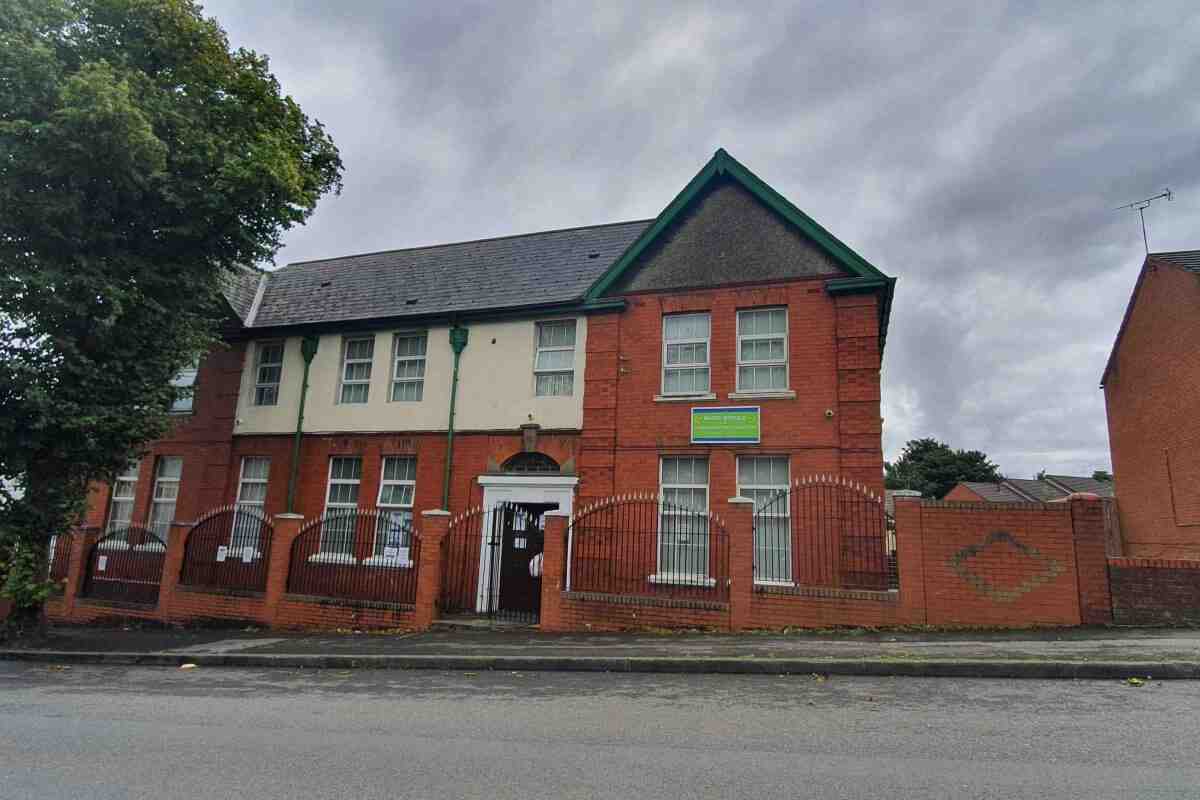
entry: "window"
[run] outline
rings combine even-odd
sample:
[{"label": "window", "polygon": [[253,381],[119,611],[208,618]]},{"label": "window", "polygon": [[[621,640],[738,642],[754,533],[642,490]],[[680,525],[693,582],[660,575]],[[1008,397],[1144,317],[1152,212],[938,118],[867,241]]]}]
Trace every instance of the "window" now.
[{"label": "window", "polygon": [[326,507],[325,521],[322,526],[318,554],[312,558],[339,563],[355,563],[354,552],[354,540],[362,466],[361,457],[333,457],[330,462],[330,468]]},{"label": "window", "polygon": [[255,552],[260,552],[259,543],[263,525],[265,504],[270,464],[270,459],[265,457],[243,457],[241,463],[240,475],[234,522],[229,549],[240,555],[246,547],[253,547]]},{"label": "window", "polygon": [[255,406],[269,406],[278,404],[279,389],[281,378],[284,348],[283,342],[264,342],[258,344],[256,354],[256,379],[254,401]]},{"label": "window", "polygon": [[737,388],[743,392],[768,391],[784,391],[788,389],[787,332],[786,308],[739,311],[737,316],[738,368]]},{"label": "window", "polygon": [[377,506],[380,511],[373,549],[373,559],[379,563],[406,566],[410,565],[412,510],[415,491],[416,469],[416,459],[411,457],[384,457],[382,475]]},{"label": "window", "polygon": [[545,454],[538,452],[523,452],[513,456],[501,465],[501,472],[522,473],[560,473],[560,467],[557,462]]},{"label": "window", "polygon": [[182,458],[177,456],[163,456],[158,458],[148,528],[165,544],[167,540],[171,524],[174,520],[182,468]]},{"label": "window", "polygon": [[557,321],[537,323],[537,345],[534,370],[535,376],[535,396],[571,396],[573,392],[574,365],[576,334],[576,320]]},{"label": "window", "polygon": [[[139,463],[135,461],[128,465],[124,471],[117,476],[113,484],[112,489],[108,523],[106,529],[106,533],[112,533],[126,529],[132,524],[135,497],[139,468]],[[123,532],[105,541],[111,542],[126,541],[126,534]]]},{"label": "window", "polygon": [[394,341],[394,365],[391,401],[422,401],[427,345],[427,333],[422,333],[396,334]]},{"label": "window", "polygon": [[705,313],[672,315],[664,317],[664,353],[663,394],[701,394],[709,392],[709,353],[710,315]]},{"label": "window", "polygon": [[661,489],[658,572],[653,579],[659,582],[701,585],[714,585],[709,576],[708,483],[708,459],[701,457],[671,457],[661,459]]},{"label": "window", "polygon": [[194,398],[195,384],[198,372],[198,363],[194,363],[179,372],[171,382],[172,386],[181,389],[181,394],[172,403],[169,409],[170,413],[192,413],[194,405]]},{"label": "window", "polygon": [[340,403],[366,403],[368,399],[373,357],[374,337],[347,339],[344,345],[343,371],[340,392]]},{"label": "window", "polygon": [[789,483],[788,457],[738,457],[738,495],[754,500],[754,548],[755,581],[759,583],[790,583],[792,579],[791,531],[787,490]]}]

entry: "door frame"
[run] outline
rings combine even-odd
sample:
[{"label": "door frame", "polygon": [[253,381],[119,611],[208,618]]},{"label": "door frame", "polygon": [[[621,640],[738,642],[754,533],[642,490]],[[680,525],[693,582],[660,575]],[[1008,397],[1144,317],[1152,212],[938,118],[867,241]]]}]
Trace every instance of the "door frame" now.
[{"label": "door frame", "polygon": [[477,480],[483,491],[481,526],[479,570],[475,603],[476,611],[483,613],[489,606],[495,608],[499,597],[500,565],[498,559],[488,570],[482,567],[487,564],[489,528],[495,508],[502,503],[558,503],[560,513],[572,514],[575,490],[579,479],[575,476],[530,473],[526,474],[480,475]]}]

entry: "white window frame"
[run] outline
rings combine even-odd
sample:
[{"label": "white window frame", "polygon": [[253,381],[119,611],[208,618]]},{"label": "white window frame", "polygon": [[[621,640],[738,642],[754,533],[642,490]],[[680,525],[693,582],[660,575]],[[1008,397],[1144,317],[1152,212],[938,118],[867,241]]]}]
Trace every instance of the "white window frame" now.
[{"label": "white window frame", "polygon": [[[374,349],[375,339],[374,335],[362,335],[360,336],[347,336],[343,338],[342,347],[342,354],[337,399],[338,404],[357,405],[366,405],[369,401],[369,393],[373,370]],[[369,358],[350,358],[350,344],[361,341],[369,341],[371,345],[371,353]],[[352,364],[363,364],[368,364],[368,373],[366,378],[346,379],[347,368]],[[346,387],[363,385],[367,387],[366,394],[362,400],[346,400]]]},{"label": "white window frame", "polygon": [[[751,497],[746,491],[771,492],[768,498],[773,498],[781,492],[787,492],[790,486],[790,458],[785,455],[739,455],[735,466],[738,484],[738,496]],[[776,510],[771,512],[761,512],[761,516],[787,520],[786,530],[787,554],[786,562],[787,568],[786,577],[760,578],[756,569],[754,580],[755,584],[774,586],[794,586],[793,563],[794,556],[790,518],[790,501],[777,501]],[[742,483],[742,462],[756,460],[780,460],[784,462],[787,470],[784,484],[770,484]],[[760,516],[760,505],[756,502],[753,513],[756,517]],[[757,553],[758,547],[758,532],[756,529],[754,546]],[[777,510],[782,505],[782,514]]]},{"label": "white window frame", "polygon": [[[406,568],[413,566],[411,558],[411,541],[404,542],[399,548],[399,553],[394,557],[388,558],[379,537],[384,527],[398,514],[407,519],[410,537],[413,516],[412,512],[416,486],[416,457],[409,455],[386,456],[381,460],[380,471],[380,483],[376,506],[380,513],[376,527],[371,556],[363,561],[363,565],[376,566],[388,566]],[[406,460],[412,462],[413,478],[391,479],[385,478],[388,460]],[[411,486],[410,499],[408,503],[384,503],[385,488],[392,486]]]},{"label": "white window frame", "polygon": [[[738,310],[736,317],[737,334],[736,349],[736,385],[738,393],[769,393],[786,392],[790,390],[789,342],[789,320],[786,306],[766,306]],[[783,311],[784,329],[782,333],[760,334],[742,334],[742,315],[770,311]],[[783,387],[759,388],[749,388],[742,385],[742,367],[780,367],[784,369],[785,380]],[[744,361],[742,354],[742,341],[769,341],[781,338],[783,342],[783,360],[775,359]]]},{"label": "white window frame", "polygon": [[[662,361],[661,387],[662,395],[680,397],[708,395],[712,392],[711,356],[712,316],[710,311],[676,313],[663,315],[661,331],[662,341],[661,357]],[[667,328],[668,320],[685,318],[686,317],[704,317],[707,321],[708,335],[702,338],[678,339],[667,341]],[[703,390],[667,391],[667,374],[672,371],[696,370],[704,369],[708,374],[707,385]],[[704,343],[706,357],[705,361],[681,363],[668,365],[667,352],[669,345],[683,345]]]},{"label": "white window frame", "polygon": [[198,375],[198,361],[182,369],[171,381],[171,385],[180,388],[188,388],[187,394],[174,400],[168,409],[168,413],[181,415],[194,413],[195,388]]},{"label": "white window frame", "polygon": [[[336,455],[330,457],[327,472],[327,486],[323,513],[328,513],[330,509],[358,510],[361,499],[361,490],[363,457],[351,455]],[[325,549],[326,522],[322,522],[317,552],[309,557],[309,562],[353,565],[358,563],[353,551],[354,537],[350,537],[351,553],[346,553]],[[355,479],[333,478],[333,466],[338,459],[358,460],[359,464],[359,477]],[[333,485],[351,485],[357,486],[354,503],[331,503],[329,498]],[[357,530],[357,517],[350,515],[352,521],[351,530],[352,534]]]},{"label": "white window frame", "polygon": [[[140,461],[135,461],[126,467],[126,471],[118,474],[114,480],[110,490],[109,507],[108,512],[109,516],[105,529],[105,536],[113,533],[121,528],[127,528],[133,524],[133,515],[135,510],[137,485],[140,477]],[[106,538],[100,548],[123,549],[127,546],[127,534],[122,537]],[[128,503],[129,516],[118,519],[114,514],[117,503]],[[128,496],[119,493],[120,487],[128,487]]]},{"label": "white window frame", "polygon": [[[237,497],[235,504],[234,524],[231,529],[229,546],[231,551],[235,552],[239,558],[243,556],[245,544],[240,543],[243,538],[239,531],[240,520],[248,519],[255,523],[260,522],[260,515],[248,515],[243,518],[240,512],[243,508],[265,509],[266,489],[269,484],[271,459],[266,456],[243,456],[240,461]],[[263,478],[246,478],[246,463],[251,460],[265,461],[267,465],[267,476]],[[247,484],[263,485],[263,500],[244,500],[244,490]],[[260,540],[261,530],[255,533],[256,539],[253,545],[255,558],[261,557]]]},{"label": "white window frame", "polygon": [[[535,325],[534,392],[536,397],[570,397],[574,395],[575,355],[578,339],[578,323],[575,318],[538,321]],[[568,325],[571,327],[573,333],[571,346],[542,346],[541,341],[542,330],[547,327]],[[572,364],[569,370],[539,368],[540,355],[544,352],[570,352]],[[539,387],[542,378],[567,377],[567,392],[540,392]]]},{"label": "white window frame", "polygon": [[[706,587],[712,588],[717,581],[709,574],[712,549],[712,539],[711,522],[708,515],[710,498],[711,464],[709,456],[676,455],[678,456],[660,456],[659,461],[659,477],[658,510],[656,520],[658,531],[656,546],[656,573],[649,577],[650,583]],[[705,571],[704,575],[696,574],[664,571],[662,563],[663,537],[662,521],[664,516],[703,516],[705,523],[705,534],[708,539],[705,549]],[[665,484],[663,479],[666,461],[676,459],[700,460],[705,462],[705,482],[701,484],[690,483],[686,484],[681,483]],[[665,498],[667,489],[704,489],[704,510],[692,512],[688,515],[668,512]]]},{"label": "white window frame", "polygon": [[[278,405],[286,347],[284,340],[271,340],[257,343],[255,359],[255,382],[252,403],[256,406],[273,406]],[[279,362],[264,362],[263,354],[266,347],[279,347]],[[263,369],[278,368],[278,375],[275,381],[263,381]],[[263,401],[264,393],[269,391],[273,393],[270,402]]]},{"label": "white window frame", "polygon": [[[423,386],[426,374],[428,351],[428,331],[402,331],[394,333],[392,341],[392,368],[391,383],[388,395],[389,402],[421,402],[423,398]],[[417,356],[400,354],[399,349],[400,339],[421,338],[424,343],[424,354]],[[420,378],[400,377],[400,364],[417,363],[421,363],[421,374]],[[417,385],[417,397],[413,399],[401,398],[396,397],[396,388],[403,385]]]},{"label": "white window frame", "polygon": [[[169,539],[170,526],[174,521],[181,484],[184,461],[182,456],[160,455],[155,460],[155,471],[150,504],[147,520],[146,528],[156,535],[165,545]],[[179,478],[162,475],[164,465],[171,461],[177,461],[179,465]],[[175,491],[172,497],[163,499],[159,497],[159,488],[174,483]],[[169,506],[171,510],[168,521],[154,522],[159,508]],[[158,550],[163,548],[151,542],[140,546],[134,549]],[[160,533],[160,528],[166,528]]]}]

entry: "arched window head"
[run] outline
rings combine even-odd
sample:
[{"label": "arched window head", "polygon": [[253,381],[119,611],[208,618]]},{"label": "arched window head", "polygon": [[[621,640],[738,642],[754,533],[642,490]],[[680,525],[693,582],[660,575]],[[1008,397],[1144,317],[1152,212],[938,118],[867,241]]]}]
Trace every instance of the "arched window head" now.
[{"label": "arched window head", "polygon": [[502,472],[519,473],[558,473],[560,469],[559,464],[547,455],[539,452],[524,452],[513,456],[504,463],[501,468]]}]

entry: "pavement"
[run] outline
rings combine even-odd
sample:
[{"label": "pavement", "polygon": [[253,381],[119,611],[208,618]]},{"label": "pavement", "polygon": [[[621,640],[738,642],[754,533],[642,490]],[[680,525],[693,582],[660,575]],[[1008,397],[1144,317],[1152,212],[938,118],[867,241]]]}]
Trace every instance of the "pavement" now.
[{"label": "pavement", "polygon": [[1200,740],[1195,687],[1191,682],[1058,681],[855,677],[542,672],[163,668],[0,662],[0,797],[9,800],[153,798],[199,800],[251,797],[263,800],[441,798],[540,800],[544,798],[757,798],[808,797],[878,800],[882,798],[1196,798],[1200,782],[1195,743]]},{"label": "pavement", "polygon": [[942,677],[1064,678],[1200,678],[1200,629],[1089,628],[1006,631],[808,631],[737,635],[706,633],[544,634],[532,629],[436,630],[420,634],[395,632],[289,633],[258,629],[184,629],[155,626],[118,628],[54,626],[38,639],[19,639],[0,644],[0,660],[87,664],[117,664],[176,667],[188,663],[201,666],[303,668],[346,668],[613,672],[884,675]]}]

